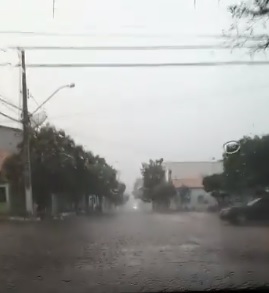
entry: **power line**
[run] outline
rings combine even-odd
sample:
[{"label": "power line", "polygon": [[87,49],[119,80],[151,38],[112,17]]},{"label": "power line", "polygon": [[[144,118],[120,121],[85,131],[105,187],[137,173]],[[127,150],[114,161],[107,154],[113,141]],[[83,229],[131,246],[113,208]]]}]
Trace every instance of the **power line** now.
[{"label": "power line", "polygon": [[0,103],[4,106],[9,110],[16,114],[18,114],[17,111],[14,109],[18,109],[17,110],[20,109],[19,107],[15,105],[11,102],[10,103],[9,99],[4,96],[0,94]]},{"label": "power line", "polygon": [[181,37],[179,38],[185,37],[190,38],[188,37],[201,38],[227,38],[228,36],[224,34],[192,34],[170,33],[129,33],[131,32],[123,33],[125,32],[119,33],[103,33],[99,32],[93,33],[83,33],[79,32],[69,33],[56,32],[38,31],[31,31],[11,30],[0,30],[0,34],[11,34],[38,36],[44,36],[67,37],[89,37],[112,36],[135,37]]},{"label": "power line", "polygon": [[[47,64],[27,64],[27,68],[123,68],[134,67],[132,68],[139,67],[199,67],[222,66],[242,66],[240,65],[254,66],[269,65],[269,61],[222,61],[218,62],[189,62],[167,63],[73,63],[59,64],[55,63]],[[19,67],[20,65],[18,64],[14,67]]]},{"label": "power line", "polygon": [[2,112],[0,112],[0,116],[1,115],[15,122],[20,122],[20,121]]},{"label": "power line", "polygon": [[12,64],[8,62],[4,63],[0,63],[0,67],[12,66]]},{"label": "power line", "polygon": [[82,33],[78,32],[70,33],[55,32],[37,31],[31,31],[9,30],[0,30],[0,34],[14,34],[30,36],[44,36],[67,37],[109,37],[113,36],[132,37],[144,38],[156,37],[160,38],[162,37],[169,38],[173,37],[186,38],[190,38],[225,39],[230,39],[234,38],[239,39],[260,40],[269,38],[264,34],[249,35],[247,34],[240,34],[236,35],[232,34],[193,34],[171,33],[129,33],[131,32],[125,33],[103,33],[99,32],[93,33]]},{"label": "power line", "polygon": [[5,103],[3,104],[9,105],[9,106],[14,108],[18,110],[22,110],[20,108],[11,102],[9,102],[7,98],[0,94],[0,97],[4,97],[2,98],[0,98],[0,102]]},{"label": "power line", "polygon": [[[0,120],[0,124],[6,123],[4,124],[10,124],[14,123],[14,121],[6,120]],[[7,119],[9,119],[8,117]],[[19,123],[18,121],[17,123]],[[1,115],[1,114],[0,113],[0,115]]]},{"label": "power line", "polygon": [[252,45],[246,45],[242,47],[238,47],[229,45],[224,45],[218,44],[216,45],[156,45],[134,46],[34,46],[12,47],[8,47],[8,49],[19,50],[17,49],[30,50],[70,50],[103,51],[145,51],[150,50],[148,51],[157,50],[215,50],[238,49],[243,49],[241,48],[249,49],[253,49],[258,46]]},{"label": "power line", "polygon": [[9,110],[16,114],[18,114],[16,110],[4,102],[3,101],[2,102],[0,98],[0,103],[4,106]]},{"label": "power line", "polygon": [[16,114],[17,114],[17,111],[13,108],[10,106],[7,105],[9,104],[6,104],[0,100],[0,103],[4,106],[9,110]]}]

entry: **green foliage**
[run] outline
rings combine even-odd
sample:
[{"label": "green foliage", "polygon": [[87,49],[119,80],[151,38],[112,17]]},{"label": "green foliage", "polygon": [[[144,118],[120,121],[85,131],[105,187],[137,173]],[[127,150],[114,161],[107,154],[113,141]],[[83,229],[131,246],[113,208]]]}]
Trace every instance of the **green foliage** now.
[{"label": "green foliage", "polygon": [[176,195],[176,190],[172,183],[165,182],[161,182],[153,188],[151,195],[152,206],[153,210],[158,211],[164,211],[168,210],[170,206],[170,199]]},{"label": "green foliage", "polygon": [[135,198],[137,199],[141,199],[143,196],[143,179],[141,178],[137,178],[134,184],[132,193]]},{"label": "green foliage", "polygon": [[142,163],[142,166],[141,173],[143,177],[143,194],[141,199],[146,202],[150,202],[150,201],[154,200],[154,188],[160,184],[164,181],[165,173],[165,171],[162,165],[163,161],[163,159],[159,159],[161,160],[150,160],[149,163]]},{"label": "green foliage", "polygon": [[118,185],[116,189],[114,190],[113,191],[111,198],[112,202],[116,205],[118,206],[123,205],[129,200],[129,197],[126,193],[125,195],[126,185],[124,183],[120,182],[118,182]]},{"label": "green foliage", "polygon": [[153,188],[152,195],[152,200],[155,201],[165,201],[169,200],[176,195],[176,190],[173,184],[166,182],[161,182]]},{"label": "green foliage", "polygon": [[229,9],[232,14],[237,17],[260,17],[265,16],[269,14],[269,0],[251,0],[253,1],[248,1],[242,2],[239,4],[230,6]]},{"label": "green foliage", "polygon": [[223,188],[223,174],[212,174],[214,175],[204,177],[203,180],[203,185],[206,192],[210,192],[222,190]]},{"label": "green foliage", "polygon": [[146,202],[154,202],[163,204],[166,203],[166,205],[169,203],[171,198],[177,194],[175,188],[172,183],[165,182],[165,170],[162,164],[164,159],[154,160],[150,160],[148,164],[143,162],[142,166],[141,173],[143,177],[143,188],[142,192],[138,188],[138,180],[134,186],[135,194]]},{"label": "green foliage", "polygon": [[[114,201],[117,196],[112,191],[118,187],[116,177],[116,171],[112,166],[108,165],[104,158],[98,156],[94,156],[92,153],[87,151],[80,145],[75,144],[74,140],[62,130],[58,130],[50,125],[46,125],[38,130],[32,131],[30,143],[33,194],[36,202],[44,206],[48,205],[52,193],[63,195],[67,199],[76,204],[84,195],[94,194],[107,197]],[[12,182],[22,184],[22,153],[11,157],[5,162],[4,167],[5,176]],[[123,188],[121,185],[121,193]]]},{"label": "green foliage", "polygon": [[[237,35],[243,27],[244,31],[239,40],[239,45],[247,45],[249,40],[251,46],[255,46],[257,50],[260,49],[267,49],[269,45],[269,38],[267,30],[267,24],[269,13],[269,0],[253,0],[249,1],[245,1],[238,4],[230,6],[229,10],[233,17],[233,20],[238,20],[233,24],[231,28]],[[257,34],[255,33],[257,30]]]},{"label": "green foliage", "polygon": [[203,180],[204,189],[208,192],[214,192],[214,194],[219,194],[223,192],[239,194],[244,194],[249,191],[260,190],[264,190],[269,187],[269,135],[260,137],[256,136],[252,138],[250,137],[243,137],[239,142],[240,146],[240,150],[236,153],[230,155],[224,154],[223,159],[224,172],[221,174],[215,174],[211,176],[207,176]]},{"label": "green foliage", "polygon": [[259,186],[265,187],[269,186],[269,167],[268,169],[269,161],[269,135],[260,137],[256,136],[254,138],[246,137],[242,138],[239,142],[241,147],[239,152],[236,153],[236,154],[224,156],[223,165],[224,163],[224,175],[225,180],[224,184],[226,190],[242,190]]}]

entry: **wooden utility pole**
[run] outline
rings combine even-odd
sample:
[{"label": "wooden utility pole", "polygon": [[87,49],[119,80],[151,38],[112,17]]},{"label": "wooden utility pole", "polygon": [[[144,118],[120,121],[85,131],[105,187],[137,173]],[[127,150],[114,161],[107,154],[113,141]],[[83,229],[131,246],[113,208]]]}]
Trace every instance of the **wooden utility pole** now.
[{"label": "wooden utility pole", "polygon": [[21,52],[22,80],[22,89],[23,111],[22,115],[23,131],[23,158],[24,174],[25,196],[26,206],[26,210],[29,215],[33,215],[34,211],[33,207],[32,188],[31,175],[30,152],[29,140],[30,130],[30,124],[28,110],[28,95],[26,79],[26,72],[25,57],[25,53],[23,49]]}]

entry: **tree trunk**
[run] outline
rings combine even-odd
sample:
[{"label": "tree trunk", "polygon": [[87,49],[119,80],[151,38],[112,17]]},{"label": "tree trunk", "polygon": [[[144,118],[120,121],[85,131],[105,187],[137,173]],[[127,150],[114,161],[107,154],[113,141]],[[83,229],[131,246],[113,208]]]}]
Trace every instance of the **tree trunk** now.
[{"label": "tree trunk", "polygon": [[89,214],[89,196],[87,195],[85,195],[85,210],[86,214]]},{"label": "tree trunk", "polygon": [[57,216],[58,212],[58,204],[57,195],[55,194],[51,194],[51,212],[53,217]]},{"label": "tree trunk", "polygon": [[156,201],[152,201],[152,209],[155,213],[158,209],[158,205]]},{"label": "tree trunk", "polygon": [[99,213],[102,213],[103,211],[103,196],[98,196],[99,203],[98,204],[97,209]]}]

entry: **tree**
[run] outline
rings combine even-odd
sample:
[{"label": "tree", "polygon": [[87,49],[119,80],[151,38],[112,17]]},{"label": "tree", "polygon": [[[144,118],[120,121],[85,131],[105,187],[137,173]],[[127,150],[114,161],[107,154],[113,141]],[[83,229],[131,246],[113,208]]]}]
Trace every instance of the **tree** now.
[{"label": "tree", "polygon": [[254,188],[259,187],[265,188],[269,186],[269,172],[268,168],[269,160],[269,135],[260,137],[256,136],[252,138],[248,137],[244,137],[239,141],[241,148],[236,154],[224,156],[224,161],[223,159],[224,166],[225,186],[226,190],[230,190],[243,191]]},{"label": "tree", "polygon": [[250,43],[251,46],[253,46],[253,41],[255,49],[267,49],[269,45],[269,37],[266,26],[267,24],[269,13],[269,0],[253,0],[249,1],[246,1],[239,4],[230,6],[229,9],[233,17],[237,22],[232,25],[232,30],[241,31],[239,30],[244,30],[243,34],[239,35],[239,44],[242,45]]},{"label": "tree", "polygon": [[126,193],[125,195],[126,185],[124,183],[120,182],[118,182],[118,186],[117,186],[116,190],[114,190],[111,199],[112,197],[112,202],[117,206],[118,206],[125,204],[129,199],[129,197]]},{"label": "tree", "polygon": [[137,178],[134,184],[132,193],[133,195],[136,199],[142,199],[143,195],[143,179],[141,178]]},{"label": "tree", "polygon": [[223,185],[223,174],[214,174],[210,176],[205,176],[203,179],[203,185],[206,192],[220,191],[222,190],[224,186]]},{"label": "tree", "polygon": [[[102,199],[103,195],[111,200],[114,200],[112,189],[117,188],[116,171],[112,166],[108,165],[104,158],[98,156],[94,156],[91,152],[87,151],[80,145],[76,145],[73,139],[62,130],[58,130],[50,125],[47,125],[37,130],[33,130],[31,134],[30,146],[31,152],[32,184],[34,199],[40,206],[45,207],[50,205],[51,195],[56,193],[65,202],[69,202],[74,204],[77,210],[78,204],[83,197],[86,197],[90,194],[96,194]],[[9,158],[4,165],[5,175],[12,182],[17,182],[22,186],[22,152]]]},{"label": "tree", "polygon": [[223,173],[205,177],[203,180],[203,184],[206,191],[209,192],[218,199],[220,195],[223,197],[233,193],[233,194],[244,197],[252,194],[259,190],[266,190],[269,186],[269,134],[261,137],[257,136],[253,137],[244,137],[239,140],[240,148],[236,153],[223,155],[223,163],[224,171]]},{"label": "tree", "polygon": [[170,205],[170,201],[176,194],[176,190],[173,184],[168,182],[161,182],[153,188],[152,193],[152,200],[154,204],[154,206],[158,209],[168,209]]},{"label": "tree", "polygon": [[154,200],[153,199],[153,189],[158,185],[164,181],[165,173],[165,171],[162,165],[163,161],[163,159],[159,159],[161,160],[150,160],[149,163],[142,163],[142,166],[141,173],[143,177],[143,193],[142,200],[146,201],[146,202]]},{"label": "tree", "polygon": [[[24,188],[22,172],[23,172],[23,166],[21,158],[21,154],[15,154],[5,159],[2,169],[2,176],[3,180],[9,183],[10,203],[12,207],[12,208],[11,212],[17,215],[25,215],[25,201],[22,193],[21,192]],[[17,196],[12,196],[12,195],[16,195]]]},{"label": "tree", "polygon": [[211,196],[215,198],[220,208],[221,207],[224,205],[224,204],[226,196],[227,198],[227,193],[224,192],[225,186],[224,175],[222,174],[214,174],[210,176],[205,176],[203,179],[203,184],[205,191],[211,193]]},{"label": "tree", "polygon": [[149,163],[143,163],[142,166],[141,173],[143,177],[143,186],[141,199],[145,202],[152,202],[153,209],[167,208],[169,207],[171,198],[177,193],[174,187],[171,183],[165,181],[165,170],[162,164],[163,162],[162,158],[154,161],[149,159]]}]

